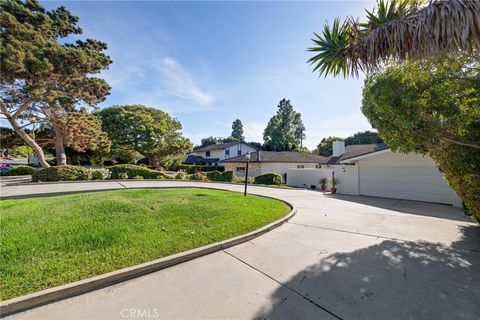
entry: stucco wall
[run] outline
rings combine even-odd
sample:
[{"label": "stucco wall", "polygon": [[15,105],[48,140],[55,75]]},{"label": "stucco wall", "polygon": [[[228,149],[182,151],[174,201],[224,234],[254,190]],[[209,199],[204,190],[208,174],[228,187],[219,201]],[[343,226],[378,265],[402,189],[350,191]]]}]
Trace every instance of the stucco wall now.
[{"label": "stucco wall", "polygon": [[[241,171],[236,171],[237,167],[246,167],[246,163],[244,162],[239,162],[237,163],[225,163],[225,171],[233,171],[235,175],[239,177],[243,177],[245,176],[245,172]],[[249,163],[249,169],[248,176],[251,177],[255,177],[259,175],[260,175],[260,165],[259,163],[251,162],[253,163]]]},{"label": "stucco wall", "polygon": [[[342,194],[357,195],[359,194],[358,183],[358,170],[357,166],[351,165],[335,165],[328,168],[314,169],[289,169],[287,172],[287,184],[291,186],[310,188],[311,185],[315,185],[317,189],[320,189],[320,180],[323,178],[332,179],[332,170],[334,171],[337,182],[337,193]],[[328,190],[331,186],[330,182],[327,185]]]}]

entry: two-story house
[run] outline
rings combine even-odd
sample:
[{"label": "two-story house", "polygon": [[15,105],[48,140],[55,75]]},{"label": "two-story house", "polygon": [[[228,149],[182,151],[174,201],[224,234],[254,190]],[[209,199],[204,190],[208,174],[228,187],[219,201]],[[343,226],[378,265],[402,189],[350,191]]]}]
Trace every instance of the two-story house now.
[{"label": "two-story house", "polygon": [[236,142],[231,142],[207,146],[203,148],[195,150],[195,151],[187,155],[186,159],[182,162],[185,164],[193,164],[204,163],[207,165],[216,165],[223,166],[223,163],[220,163],[220,161],[243,155],[248,152],[252,153],[257,151],[256,148],[242,141],[234,141]]}]

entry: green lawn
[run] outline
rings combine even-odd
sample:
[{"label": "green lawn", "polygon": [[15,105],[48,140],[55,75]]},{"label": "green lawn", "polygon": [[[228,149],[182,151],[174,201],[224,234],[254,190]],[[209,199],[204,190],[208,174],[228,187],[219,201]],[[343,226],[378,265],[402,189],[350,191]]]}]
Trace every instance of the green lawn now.
[{"label": "green lawn", "polygon": [[274,221],[287,214],[290,210],[286,204],[276,200],[249,195],[245,198],[242,194],[227,191],[185,188],[181,189],[142,189],[95,192],[58,196],[0,201],[0,244],[1,299],[5,300],[51,287],[68,283],[181,252],[246,233]]}]

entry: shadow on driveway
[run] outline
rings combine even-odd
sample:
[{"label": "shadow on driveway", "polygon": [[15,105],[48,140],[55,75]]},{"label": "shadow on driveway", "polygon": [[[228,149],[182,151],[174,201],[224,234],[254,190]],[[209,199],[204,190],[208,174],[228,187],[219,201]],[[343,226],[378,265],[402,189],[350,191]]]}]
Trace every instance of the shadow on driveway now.
[{"label": "shadow on driveway", "polygon": [[465,215],[463,209],[449,205],[443,204],[415,201],[397,199],[365,196],[358,196],[335,194],[336,195],[329,194],[325,194],[326,197],[333,198],[338,200],[351,202],[386,209],[390,209],[399,212],[424,216],[461,221],[472,222]]},{"label": "shadow on driveway", "polygon": [[[447,320],[458,319],[480,319],[480,251],[463,249],[477,247],[480,240],[480,228],[476,226],[461,227],[463,238],[449,247],[427,242],[408,242],[385,240],[377,244],[348,253],[335,253],[302,271],[288,281],[285,285],[295,291],[312,304],[317,304],[342,319],[443,319]],[[256,319],[313,319],[313,315],[304,308],[293,307],[287,308],[276,307],[272,310],[268,306],[257,313]],[[272,304],[281,306],[296,293],[285,298],[285,288],[282,287],[272,295]]]}]

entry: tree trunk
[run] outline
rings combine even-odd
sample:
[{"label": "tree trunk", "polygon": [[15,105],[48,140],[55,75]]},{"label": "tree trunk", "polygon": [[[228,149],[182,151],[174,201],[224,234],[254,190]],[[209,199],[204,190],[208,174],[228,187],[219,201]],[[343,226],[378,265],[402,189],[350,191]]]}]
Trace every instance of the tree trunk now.
[{"label": "tree trunk", "polygon": [[151,155],[149,158],[149,162],[151,166],[152,166],[156,169],[162,168],[161,167],[160,162],[157,156],[155,155]]},{"label": "tree trunk", "polygon": [[63,133],[61,127],[58,126],[52,123],[52,128],[54,129],[55,135],[55,146],[56,154],[57,166],[63,166],[67,164],[66,153],[65,154],[64,143],[64,138]]},{"label": "tree trunk", "polygon": [[42,148],[37,144],[35,140],[30,137],[23,129],[19,127],[15,120],[9,115],[5,114],[7,119],[12,126],[12,127],[19,136],[35,151],[37,157],[39,162],[42,167],[47,168],[51,166],[46,162],[44,153]]}]

